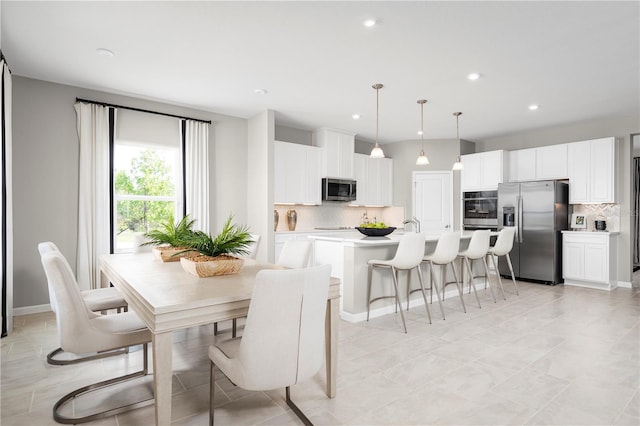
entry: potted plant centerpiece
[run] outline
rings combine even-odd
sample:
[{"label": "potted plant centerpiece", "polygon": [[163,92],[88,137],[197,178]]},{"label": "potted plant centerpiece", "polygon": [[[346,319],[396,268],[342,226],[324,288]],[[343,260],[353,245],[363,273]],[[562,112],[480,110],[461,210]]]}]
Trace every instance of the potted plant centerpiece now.
[{"label": "potted plant centerpiece", "polygon": [[189,250],[188,240],[193,237],[194,233],[193,226],[196,220],[190,220],[187,214],[176,224],[172,215],[165,223],[162,223],[160,229],[150,231],[144,234],[148,241],[141,245],[155,245],[152,250],[155,256],[165,262],[174,261],[178,261],[181,257],[196,254],[195,252]]},{"label": "potted plant centerpiece", "polygon": [[244,264],[244,260],[234,255],[245,255],[249,253],[248,249],[253,240],[248,231],[248,227],[231,224],[232,217],[231,214],[225,223],[221,232],[215,237],[200,231],[195,231],[187,243],[191,249],[200,254],[181,258],[181,264],[186,271],[199,277],[207,277],[237,273]]}]

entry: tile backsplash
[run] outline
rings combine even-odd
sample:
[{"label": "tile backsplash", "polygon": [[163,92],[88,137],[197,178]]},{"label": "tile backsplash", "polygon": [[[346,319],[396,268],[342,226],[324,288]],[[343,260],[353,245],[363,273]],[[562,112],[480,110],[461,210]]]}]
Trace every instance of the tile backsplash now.
[{"label": "tile backsplash", "polygon": [[403,227],[402,221],[405,219],[403,207],[350,207],[345,204],[336,202],[337,203],[324,203],[319,206],[315,206],[297,205],[293,206],[285,205],[276,205],[274,209],[278,212],[279,218],[276,232],[288,231],[287,220],[287,211],[291,209],[295,210],[297,214],[297,220],[296,231],[311,231],[316,228],[327,227],[355,227],[362,223],[363,213],[366,213],[370,222],[376,220],[379,222],[385,222],[388,226]]},{"label": "tile backsplash", "polygon": [[619,232],[620,226],[620,204],[575,204],[577,205],[572,205],[574,214],[584,214],[587,218],[587,230],[592,232],[595,228],[594,220],[606,220],[607,231],[615,232]]}]

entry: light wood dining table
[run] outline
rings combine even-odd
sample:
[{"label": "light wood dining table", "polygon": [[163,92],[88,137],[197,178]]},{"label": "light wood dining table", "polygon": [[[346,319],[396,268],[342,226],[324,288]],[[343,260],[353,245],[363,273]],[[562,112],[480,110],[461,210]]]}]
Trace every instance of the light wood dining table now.
[{"label": "light wood dining table", "polygon": [[[199,278],[184,271],[180,262],[163,262],[149,253],[103,255],[100,259],[103,287],[111,283],[121,291],[129,305],[140,317],[152,332],[153,384],[155,399],[155,419],[157,425],[169,425],[171,421],[173,331],[241,317],[247,315],[256,274],[263,269],[279,269],[283,267],[247,259],[240,272],[236,274],[204,278]],[[325,331],[326,389],[327,397],[334,398],[336,393],[338,325],[339,313],[340,281],[332,276],[326,308]]]}]

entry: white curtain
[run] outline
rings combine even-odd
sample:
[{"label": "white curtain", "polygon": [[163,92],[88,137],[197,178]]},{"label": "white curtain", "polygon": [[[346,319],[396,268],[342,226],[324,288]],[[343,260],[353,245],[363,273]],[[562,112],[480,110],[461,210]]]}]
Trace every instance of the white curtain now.
[{"label": "white curtain", "polygon": [[209,177],[208,144],[209,124],[202,122],[191,120],[183,120],[184,124],[184,151],[185,159],[184,164],[186,212],[190,218],[196,220],[194,227],[204,232],[209,233]]},{"label": "white curtain", "polygon": [[2,202],[2,208],[0,212],[3,233],[2,234],[3,241],[0,247],[0,254],[2,258],[1,278],[2,284],[2,336],[6,335],[12,331],[13,321],[13,232],[12,209],[12,131],[11,127],[12,119],[12,81],[11,74],[4,58],[0,62],[2,79],[0,86],[0,117],[2,124],[2,164],[1,183],[3,193]]},{"label": "white curtain", "polygon": [[100,288],[100,278],[99,259],[101,255],[110,253],[110,197],[109,178],[110,172],[109,151],[109,108],[95,104],[76,102],[75,107],[77,118],[77,129],[79,140],[79,182],[78,233],[76,267],[78,282],[81,290]]}]

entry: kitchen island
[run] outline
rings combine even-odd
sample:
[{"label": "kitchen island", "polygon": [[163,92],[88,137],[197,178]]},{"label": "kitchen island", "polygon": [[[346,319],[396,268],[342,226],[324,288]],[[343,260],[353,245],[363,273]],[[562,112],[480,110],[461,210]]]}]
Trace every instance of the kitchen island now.
[{"label": "kitchen island", "polygon": [[[313,261],[315,265],[332,264],[332,276],[339,277],[341,284],[340,315],[342,319],[351,322],[357,322],[366,320],[367,305],[367,287],[368,261],[372,259],[390,259],[394,256],[403,233],[396,231],[385,237],[367,237],[357,232],[347,232],[312,235],[308,237],[313,241]],[[387,294],[393,294],[390,271],[375,267],[373,277],[375,293],[383,291]],[[394,302],[390,299],[377,302],[371,308],[371,317],[381,316],[394,311]],[[435,248],[440,235],[426,235],[425,253],[431,253]],[[399,275],[400,297],[404,304],[406,291],[406,272],[402,271]],[[472,232],[464,231],[461,235],[461,248],[467,245]],[[415,294],[412,300],[413,307],[424,304],[423,299]],[[454,292],[457,296],[457,291],[453,286],[448,288],[447,293]],[[428,287],[428,275],[424,273],[425,287]],[[412,288],[418,288],[417,278],[414,278]]]}]

